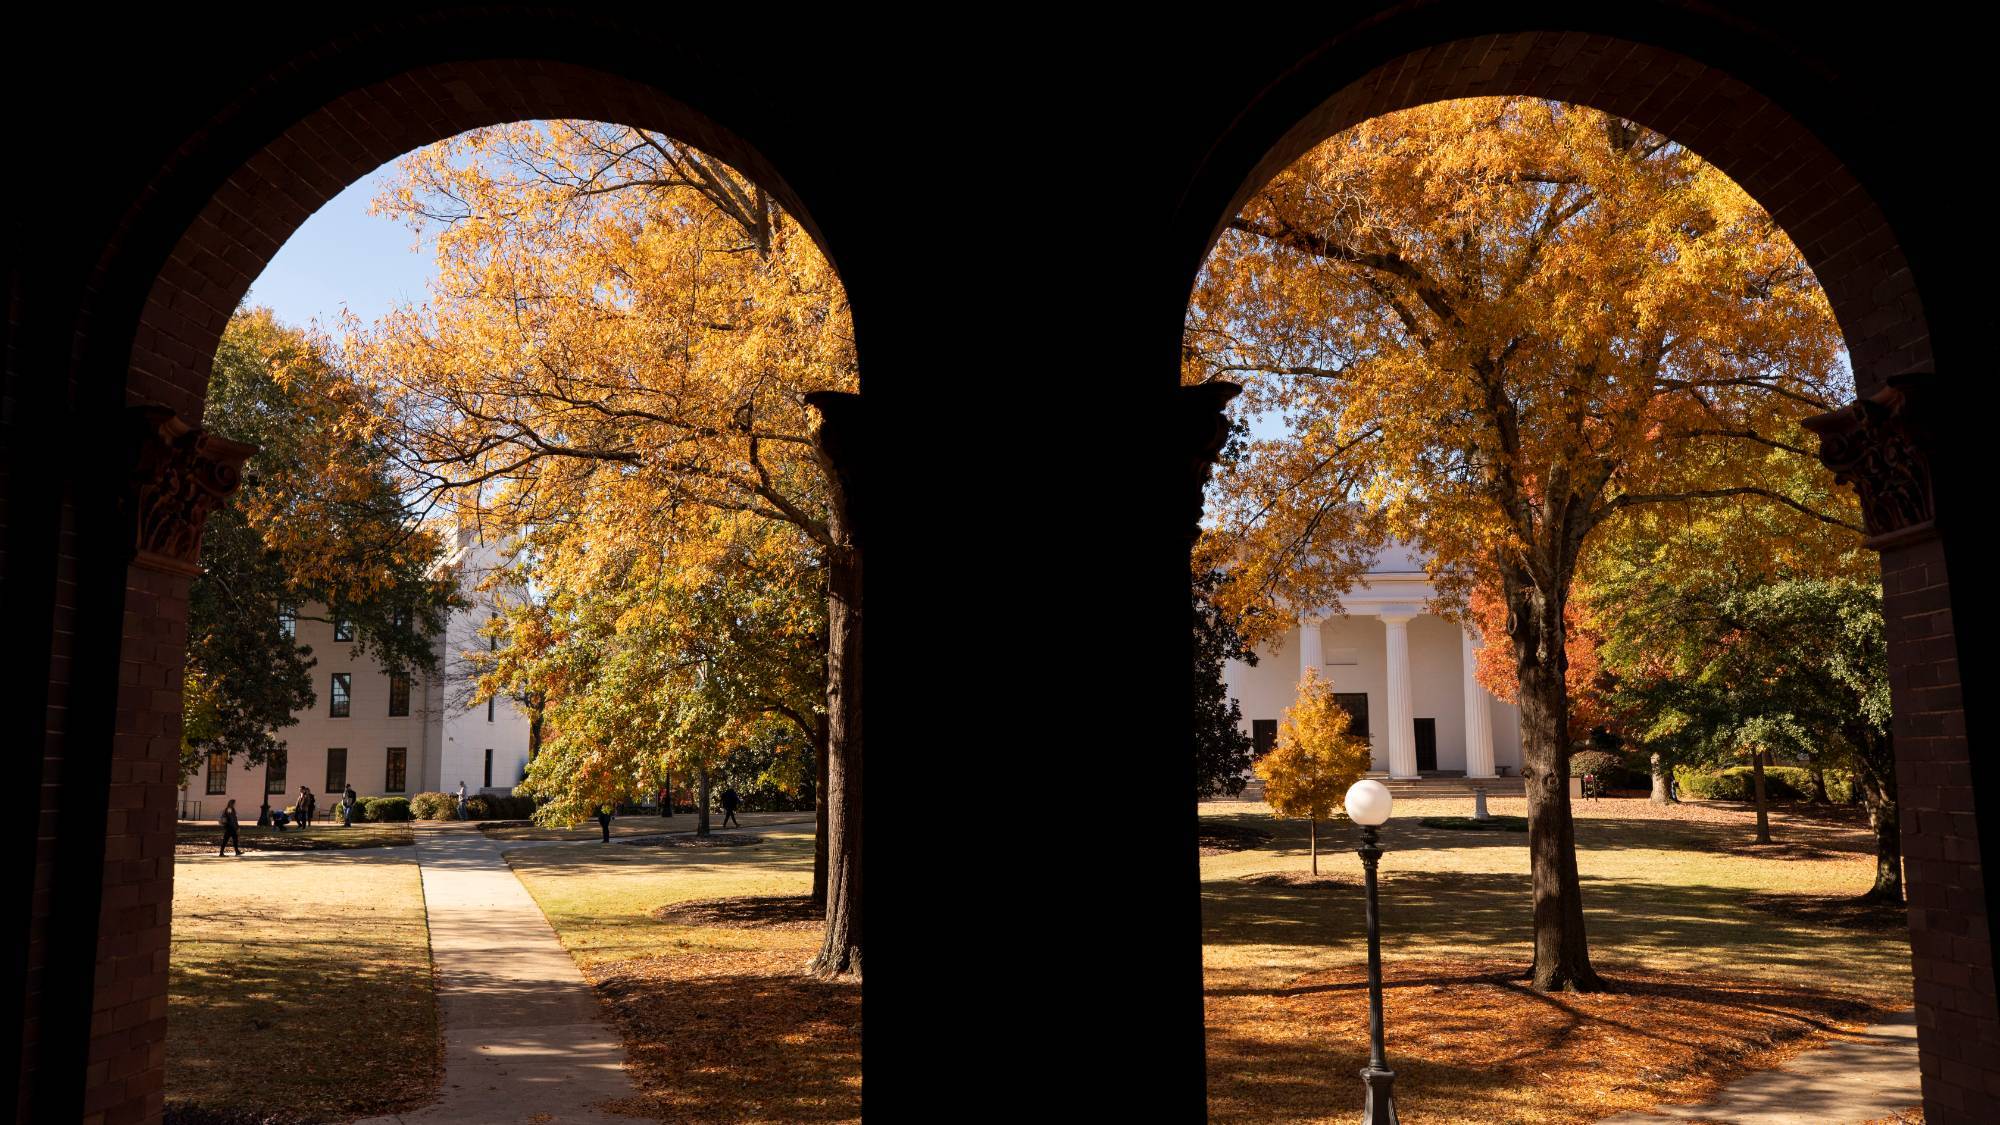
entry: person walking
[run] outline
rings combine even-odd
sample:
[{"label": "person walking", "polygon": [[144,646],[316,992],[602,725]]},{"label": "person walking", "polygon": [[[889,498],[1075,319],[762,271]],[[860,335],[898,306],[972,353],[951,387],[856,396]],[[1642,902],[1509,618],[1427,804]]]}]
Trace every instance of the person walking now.
[{"label": "person walking", "polygon": [[295,811],[299,826],[302,830],[310,828],[313,810],[313,801],[311,792],[306,786],[300,785],[299,796],[295,804]]},{"label": "person walking", "polygon": [[223,832],[222,840],[218,855],[223,855],[233,844],[237,857],[243,854],[240,844],[239,823],[235,799],[229,799],[221,815],[220,822]]},{"label": "person walking", "polygon": [[610,829],[613,816],[612,805],[600,805],[597,817],[602,833],[602,843],[611,843],[611,833]]},{"label": "person walking", "polygon": [[343,826],[351,826],[353,811],[359,799],[350,782],[344,789],[343,816]]},{"label": "person walking", "polygon": [[720,795],[721,805],[724,812],[723,827],[734,825],[739,826],[735,814],[739,804],[739,796],[732,786],[726,786]]},{"label": "person walking", "polygon": [[461,780],[456,796],[456,814],[458,819],[463,820],[467,818],[467,791],[465,782]]}]

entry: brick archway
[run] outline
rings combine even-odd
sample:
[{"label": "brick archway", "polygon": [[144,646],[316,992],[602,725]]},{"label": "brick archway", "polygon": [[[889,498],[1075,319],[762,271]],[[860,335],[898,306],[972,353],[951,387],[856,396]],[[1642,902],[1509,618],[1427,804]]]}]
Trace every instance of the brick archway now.
[{"label": "brick archway", "polygon": [[[1933,481],[1951,455],[1950,424],[1940,414],[1930,327],[1915,275],[1893,227],[1863,182],[1802,120],[1725,70],[1660,47],[1582,32],[1532,31],[1442,41],[1380,60],[1330,47],[1272,86],[1213,148],[1185,198],[1182,216],[1205,256],[1228,221],[1262,185],[1316,144],[1372,117],[1440,100],[1501,94],[1552,98],[1616,113],[1672,138],[1727,173],[1770,212],[1802,251],[1827,294],[1850,350],[1859,402],[1808,424],[1823,437],[1822,459],[1860,493],[1873,547],[1880,552],[1891,672],[1901,820],[1926,1110],[1937,1120],[1971,1120],[2000,1097],[1995,1051],[2000,1039],[1982,847],[1981,818],[1992,835],[2000,804],[1978,784],[1986,778],[1967,741],[1945,542],[1936,526]],[[1216,407],[1187,401],[1182,406],[1204,413]]]},{"label": "brick archway", "polygon": [[[338,93],[265,138],[250,119],[215,122],[212,133],[190,138],[160,171],[155,190],[125,219],[122,243],[97,269],[107,315],[86,341],[100,353],[80,364],[101,377],[78,393],[113,414],[112,395],[122,398],[124,463],[78,523],[78,587],[99,592],[62,609],[74,614],[75,658],[72,700],[90,701],[62,735],[80,745],[109,744],[110,756],[61,755],[58,784],[44,793],[45,812],[104,806],[106,819],[48,814],[35,832],[37,917],[30,933],[24,1019],[40,1050],[25,1074],[36,1120],[157,1121],[162,1102],[180,710],[188,601],[201,522],[233,486],[248,448],[198,431],[214,354],[231,313],[281,246],[319,207],[376,167],[422,145],[486,124],[564,117],[642,126],[685,140],[729,162],[768,189],[826,251],[823,233],[800,197],[757,148],[701,112],[648,84],[593,67],[536,59],[499,59],[418,66]],[[95,981],[90,1002],[44,1001],[44,981]],[[133,524],[167,530],[134,544]],[[119,341],[130,341],[127,355],[104,354]],[[122,607],[102,594],[122,588]]]}]

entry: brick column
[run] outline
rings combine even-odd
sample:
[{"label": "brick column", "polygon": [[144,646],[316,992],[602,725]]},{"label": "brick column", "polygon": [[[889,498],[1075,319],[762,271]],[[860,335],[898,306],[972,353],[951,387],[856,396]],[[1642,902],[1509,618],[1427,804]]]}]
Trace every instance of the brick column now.
[{"label": "brick column", "polygon": [[1937,515],[1932,458],[1949,423],[1925,408],[1937,400],[1928,374],[1891,378],[1888,387],[1837,412],[1806,421],[1821,438],[1821,459],[1860,497],[1870,545],[1881,553],[1899,803],[1926,1120],[1938,1124],[2000,1120],[2000,1010],[1996,998],[1986,875],[1981,858],[1981,810],[1994,833],[1995,794],[1978,782],[1981,771],[1969,745],[1943,527]]},{"label": "brick column", "polygon": [[[108,757],[96,792],[81,783],[66,792],[58,829],[72,872],[94,857],[101,861],[95,893],[57,886],[55,909],[69,915],[67,929],[72,938],[95,932],[68,956],[78,958],[95,948],[86,1030],[76,1009],[69,1009],[63,1041],[47,1045],[63,1053],[85,1051],[81,1089],[49,1087],[37,1091],[38,1111],[97,1125],[156,1121],[162,1110],[175,821],[188,594],[196,574],[200,539],[207,515],[238,486],[242,464],[256,448],[222,439],[184,422],[168,408],[153,406],[126,411],[127,472],[124,494],[117,498],[117,519],[129,533],[115,703]],[[85,998],[75,995],[58,1002],[81,1006]]]}]

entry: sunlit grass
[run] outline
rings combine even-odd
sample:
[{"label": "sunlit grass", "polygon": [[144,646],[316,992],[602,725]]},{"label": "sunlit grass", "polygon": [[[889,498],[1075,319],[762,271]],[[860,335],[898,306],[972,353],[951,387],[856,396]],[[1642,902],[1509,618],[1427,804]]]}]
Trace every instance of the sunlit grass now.
[{"label": "sunlit grass", "polygon": [[406,1109],[429,1099],[437,1086],[441,1051],[424,903],[418,867],[410,853],[375,850],[250,858],[180,857],[176,864],[166,1069],[168,1100],[206,1107],[337,1119]]}]

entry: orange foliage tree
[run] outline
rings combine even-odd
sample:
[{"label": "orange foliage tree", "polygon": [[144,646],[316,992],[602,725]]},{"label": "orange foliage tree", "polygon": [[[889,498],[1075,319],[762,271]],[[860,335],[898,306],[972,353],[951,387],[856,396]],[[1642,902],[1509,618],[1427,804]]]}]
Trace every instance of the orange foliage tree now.
[{"label": "orange foliage tree", "polygon": [[1600,987],[1588,954],[1567,787],[1572,582],[1591,547],[1637,511],[1717,502],[1770,505],[1804,542],[1853,527],[1851,503],[1788,492],[1770,466],[1804,463],[1803,475],[1823,478],[1799,419],[1832,408],[1851,393],[1838,326],[1803,257],[1762,209],[1728,178],[1667,138],[1602,112],[1534,99],[1472,99],[1428,105],[1371,120],[1316,147],[1260,191],[1218,240],[1191,301],[1184,340],[1184,381],[1237,380],[1246,385],[1234,408],[1281,431],[1228,449],[1212,486],[1213,526],[1195,564],[1233,567],[1224,598],[1254,630],[1291,619],[1282,606],[1336,605],[1382,543],[1401,539],[1425,549],[1445,612],[1462,612],[1468,590],[1490,588],[1505,611],[1486,639],[1511,666],[1520,711],[1534,890],[1534,984],[1542,989]]},{"label": "orange foliage tree", "polygon": [[1274,747],[1255,762],[1253,769],[1265,783],[1265,799],[1279,817],[1308,817],[1312,874],[1317,875],[1317,821],[1330,817],[1341,804],[1347,789],[1365,774],[1372,759],[1369,742],[1351,732],[1351,716],[1337,701],[1331,680],[1322,680],[1316,670],[1307,669],[1299,684],[1297,700],[1285,711]]},{"label": "orange foliage tree", "polygon": [[[859,557],[841,488],[821,447],[815,393],[854,390],[857,364],[846,297],[835,271],[802,227],[763,188],[707,154],[649,130],[574,120],[494,125],[445,140],[406,156],[377,207],[436,234],[438,273],[427,302],[403,308],[348,338],[353,361],[396,406],[404,463],[525,545],[530,581],[598,605],[627,603],[627,550],[673,544],[658,600],[625,611],[660,621],[678,611],[666,591],[713,588],[745,540],[799,565],[785,580],[828,599],[822,837],[826,842],[827,927],[815,971],[858,975],[861,963]],[[584,701],[548,699],[575,731]],[[768,536],[716,532],[741,527],[735,516],[768,525]],[[608,694],[599,701],[608,716],[624,704]]]}]

